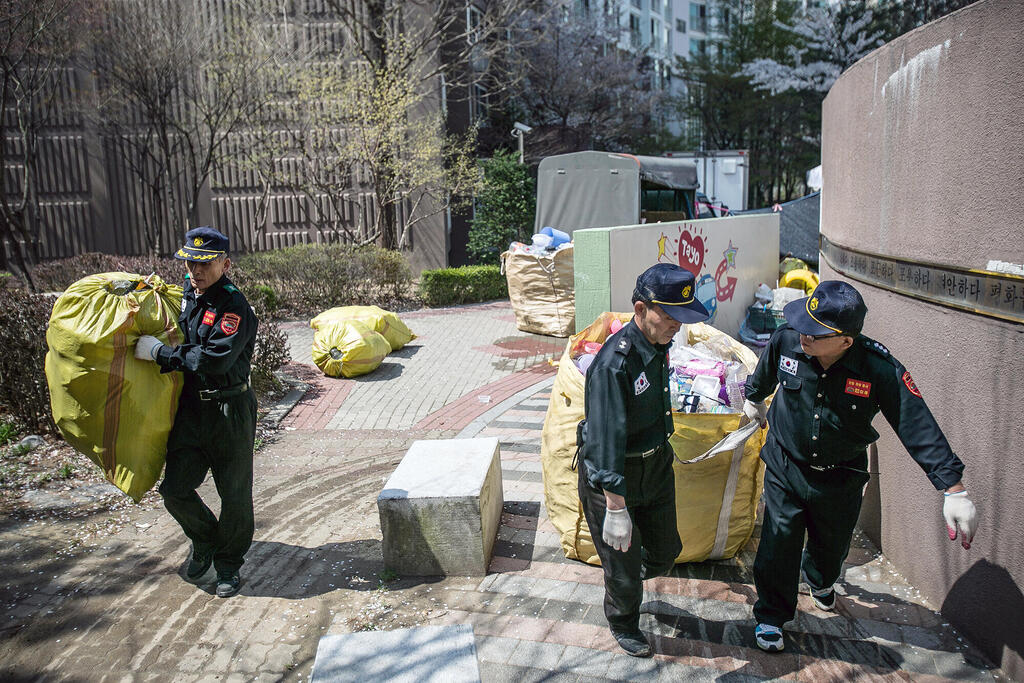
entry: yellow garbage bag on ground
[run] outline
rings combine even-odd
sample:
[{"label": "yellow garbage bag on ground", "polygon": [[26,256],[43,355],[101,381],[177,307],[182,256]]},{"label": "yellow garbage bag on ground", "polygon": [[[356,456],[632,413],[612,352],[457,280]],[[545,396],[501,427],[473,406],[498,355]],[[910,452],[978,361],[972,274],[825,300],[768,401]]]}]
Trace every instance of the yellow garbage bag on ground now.
[{"label": "yellow garbage bag on ground", "polygon": [[164,283],[160,278],[117,272],[88,276],[71,285],[54,303],[46,335],[48,347],[45,368],[54,420],[66,441],[98,465],[108,480],[137,502],[158,480],[164,463],[168,435],[174,420],[184,379],[180,372],[162,374],[156,364],[134,358],[136,339],[149,334],[174,347],[184,340],[178,325],[182,296],[181,287]]},{"label": "yellow garbage bag on ground", "polygon": [[357,320],[386,338],[392,351],[399,350],[417,336],[399,319],[397,314],[372,305],[370,306],[358,306],[336,307],[323,312],[310,321],[310,326],[315,330],[326,324],[348,320]]},{"label": "yellow garbage bag on ground", "polygon": [[328,376],[350,378],[368,373],[377,368],[391,350],[391,346],[385,337],[358,320],[343,320],[320,324],[315,333],[312,346],[312,360]]},{"label": "yellow garbage bag on ground", "polygon": [[[676,562],[687,562],[730,558],[740,550],[752,535],[763,479],[763,465],[758,457],[767,430],[758,430],[742,448],[690,464],[675,462],[677,527],[684,547]],[[578,422],[584,418],[584,377],[571,359],[586,342],[605,342],[613,319],[628,322],[632,314],[603,313],[594,323],[570,338],[559,365],[543,427],[541,453],[545,500],[549,518],[560,534],[564,556],[593,564],[600,564],[580,503],[577,489],[578,473],[570,468],[576,449],[576,430]],[[673,414],[675,428],[670,444],[681,461],[694,460],[739,426],[741,414]],[[698,323],[684,326],[689,344],[711,341],[716,348],[728,348],[731,360],[741,361],[752,373],[758,359],[749,349],[711,326]]]},{"label": "yellow garbage bag on ground", "polygon": [[558,337],[568,337],[575,328],[574,268],[573,247],[568,246],[549,254],[539,255],[522,252],[505,252],[501,255],[502,267],[506,275],[510,300],[516,317],[517,327],[520,331]]}]

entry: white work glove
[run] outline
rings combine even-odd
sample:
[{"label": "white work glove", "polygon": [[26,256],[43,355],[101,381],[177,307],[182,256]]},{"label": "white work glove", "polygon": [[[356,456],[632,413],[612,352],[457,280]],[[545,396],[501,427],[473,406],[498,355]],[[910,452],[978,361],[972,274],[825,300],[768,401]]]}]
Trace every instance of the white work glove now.
[{"label": "white work glove", "polygon": [[977,528],[977,511],[975,506],[964,490],[956,493],[946,493],[944,497],[943,514],[947,527],[947,532],[951,541],[956,539],[959,532],[961,543],[964,549],[969,549]]},{"label": "white work glove", "polygon": [[140,360],[155,361],[159,350],[164,345],[156,337],[148,335],[143,335],[138,340],[135,350],[135,357]]},{"label": "white work glove", "polygon": [[766,416],[767,408],[764,402],[755,403],[745,399],[743,407],[743,414],[751,421],[756,421],[761,429],[767,425]]},{"label": "white work glove", "polygon": [[617,510],[607,509],[603,526],[602,537],[606,544],[617,550],[624,552],[628,550],[631,544],[632,522],[627,509],[623,508]]}]

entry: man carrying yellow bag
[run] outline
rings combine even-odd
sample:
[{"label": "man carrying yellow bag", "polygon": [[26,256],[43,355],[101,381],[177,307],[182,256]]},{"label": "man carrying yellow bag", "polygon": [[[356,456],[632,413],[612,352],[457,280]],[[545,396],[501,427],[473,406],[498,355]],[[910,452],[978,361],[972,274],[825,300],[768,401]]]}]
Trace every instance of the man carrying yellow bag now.
[{"label": "man carrying yellow bag", "polygon": [[[228,254],[229,238],[208,226],[188,231],[185,244],[174,256],[186,261],[187,275],[179,322],[185,341],[173,349],[151,336],[140,336],[135,352],[138,359],[155,361],[163,372],[182,371],[185,380],[176,418],[168,440],[165,475],[159,490],[167,509],[192,542],[192,554],[185,578],[198,583],[213,564],[217,570],[217,597],[229,597],[239,592],[240,570],[255,533],[252,492],[256,409],[256,398],[248,382],[258,322],[244,296],[225,275],[231,264]],[[222,502],[219,521],[195,491],[211,470]]]},{"label": "man carrying yellow bag", "polygon": [[651,656],[651,647],[639,627],[639,613],[642,597],[642,581],[670,571],[682,548],[677,529],[672,447],[667,443],[674,430],[668,381],[667,352],[682,323],[707,321],[709,313],[696,297],[694,275],[674,264],[658,263],[639,275],[633,295],[634,318],[605,342],[587,372],[585,388],[585,419],[580,428],[579,498],[605,575],[605,613],[613,636],[626,653],[639,657]]}]

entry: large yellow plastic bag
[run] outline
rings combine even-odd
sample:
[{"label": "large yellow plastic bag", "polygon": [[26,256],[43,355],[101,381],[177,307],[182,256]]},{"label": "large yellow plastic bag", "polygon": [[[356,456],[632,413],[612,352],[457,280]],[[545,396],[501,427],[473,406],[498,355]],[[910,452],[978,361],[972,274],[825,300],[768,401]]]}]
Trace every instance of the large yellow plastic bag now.
[{"label": "large yellow plastic bag", "polygon": [[310,325],[315,331],[323,325],[335,322],[350,320],[357,320],[386,338],[392,351],[398,350],[417,337],[399,318],[395,313],[380,308],[376,306],[349,306],[334,308],[324,311],[310,321]]},{"label": "large yellow plastic bag", "polygon": [[[676,562],[685,562],[730,558],[740,550],[752,534],[763,478],[763,466],[759,458],[766,430],[759,430],[746,443],[742,451],[723,453],[690,465],[675,461],[677,527],[684,547]],[[561,535],[561,544],[566,557],[600,565],[579,499],[577,489],[578,473],[570,468],[576,449],[576,426],[584,417],[584,376],[571,360],[588,342],[604,343],[613,320],[627,322],[632,314],[603,313],[595,322],[569,339],[555,379],[542,433],[542,465],[546,505],[549,518]],[[673,413],[674,431],[670,443],[679,459],[686,461],[701,455],[739,426],[740,414],[693,414]],[[698,323],[684,326],[689,345],[703,341],[719,349],[726,349],[730,359],[743,362],[752,373],[758,359],[749,349],[711,326]]]},{"label": "large yellow plastic bag", "polygon": [[115,272],[88,276],[71,285],[54,303],[46,336],[48,347],[45,368],[54,420],[66,441],[95,462],[114,485],[137,502],[158,480],[164,463],[168,435],[173,424],[183,382],[181,372],[161,373],[156,363],[135,359],[134,352],[138,337],[151,334],[172,347],[184,341],[178,323],[182,297],[181,287],[165,283],[155,275],[147,278],[134,274]]},{"label": "large yellow plastic bag", "polygon": [[312,350],[312,360],[328,376],[350,378],[368,373],[377,368],[392,349],[389,342],[379,333],[371,329],[365,324],[356,320],[344,320],[336,322],[321,323],[314,335]]}]

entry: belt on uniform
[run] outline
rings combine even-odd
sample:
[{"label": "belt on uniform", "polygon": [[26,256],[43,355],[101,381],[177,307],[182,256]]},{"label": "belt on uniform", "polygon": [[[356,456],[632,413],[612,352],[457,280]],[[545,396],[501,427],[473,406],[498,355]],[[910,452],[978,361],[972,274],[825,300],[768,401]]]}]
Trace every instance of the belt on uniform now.
[{"label": "belt on uniform", "polygon": [[854,461],[848,461],[822,466],[813,465],[805,463],[803,465],[812,470],[820,472],[825,472],[839,469],[843,469],[865,474],[869,474],[867,470],[852,466],[850,463]]},{"label": "belt on uniform", "polygon": [[646,458],[651,456],[661,451],[665,444],[661,444],[653,448],[640,452],[627,452],[625,458]]},{"label": "belt on uniform", "polygon": [[199,399],[203,401],[217,400],[229,398],[240,395],[246,392],[250,386],[248,382],[244,382],[233,386],[216,389],[202,389],[198,390]]}]

